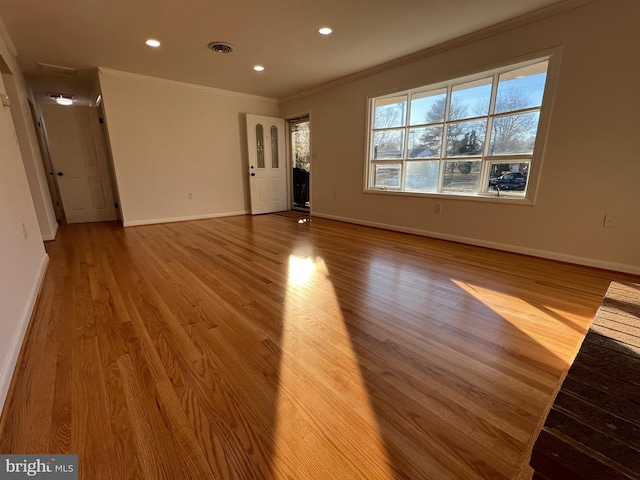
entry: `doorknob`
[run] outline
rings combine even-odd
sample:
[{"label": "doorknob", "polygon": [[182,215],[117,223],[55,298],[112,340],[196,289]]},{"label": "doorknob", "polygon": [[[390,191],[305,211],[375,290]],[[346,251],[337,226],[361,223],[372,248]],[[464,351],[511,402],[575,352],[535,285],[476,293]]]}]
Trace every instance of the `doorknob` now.
[{"label": "doorknob", "polygon": [[58,177],[59,176],[63,176],[64,175],[63,172],[57,172]]}]

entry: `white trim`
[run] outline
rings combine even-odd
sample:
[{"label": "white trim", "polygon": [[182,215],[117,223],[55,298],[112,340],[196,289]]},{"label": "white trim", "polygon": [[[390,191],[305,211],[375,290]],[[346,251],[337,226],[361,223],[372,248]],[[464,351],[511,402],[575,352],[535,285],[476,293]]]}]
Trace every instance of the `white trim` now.
[{"label": "white trim", "polygon": [[17,57],[18,53],[7,30],[5,24],[0,16],[0,37],[6,46],[9,52],[12,57]]},{"label": "white trim", "polygon": [[634,275],[640,275],[640,266],[604,261],[595,259],[536,249],[466,237],[418,229],[403,227],[395,225],[380,223],[333,215],[314,212],[313,216],[354,224],[411,234],[443,240],[483,247],[563,262],[613,271],[627,273]]},{"label": "white trim", "polygon": [[565,0],[559,3],[547,6],[535,11],[477,31],[414,53],[328,82],[298,93],[280,99],[281,104],[287,102],[315,94],[381,73],[392,69],[437,55],[450,50],[488,38],[502,34],[511,30],[537,22],[587,5],[597,0]]},{"label": "white trim", "polygon": [[146,225],[181,222],[187,221],[234,216],[237,216],[250,214],[250,211],[244,210],[245,211],[230,212],[211,214],[191,216],[167,218],[153,219],[144,220],[124,221],[123,224],[124,227],[129,227]]},{"label": "white trim", "polygon": [[42,240],[45,241],[51,241],[55,240],[59,226],[59,225],[56,221],[55,224],[53,233],[49,234],[46,234],[42,235]]},{"label": "white trim", "polygon": [[161,78],[116,70],[103,67],[98,67],[98,71],[104,75],[125,78],[162,83],[169,85],[186,87],[210,94],[230,96],[265,101],[271,103],[279,103],[279,100],[274,98],[250,94],[232,91],[211,87]]},{"label": "white trim", "polygon": [[38,297],[44,282],[45,275],[49,261],[48,253],[44,253],[38,270],[21,317],[18,322],[17,328],[12,340],[3,365],[0,371],[0,412],[2,411],[11,383],[28,327],[30,323]]}]

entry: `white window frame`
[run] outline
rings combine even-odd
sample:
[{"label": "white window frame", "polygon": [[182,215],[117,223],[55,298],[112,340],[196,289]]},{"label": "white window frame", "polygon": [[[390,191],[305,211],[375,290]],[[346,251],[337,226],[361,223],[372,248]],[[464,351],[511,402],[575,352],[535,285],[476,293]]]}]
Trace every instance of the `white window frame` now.
[{"label": "white window frame", "polygon": [[[417,197],[446,197],[465,200],[525,204],[533,205],[538,188],[539,179],[557,75],[559,67],[561,49],[559,48],[503,63],[499,66],[447,80],[401,91],[367,98],[367,131],[366,138],[364,192],[373,194],[394,195]],[[464,119],[464,122],[487,118],[487,126],[483,153],[477,156],[449,157],[442,151],[439,159],[408,159],[408,131],[416,126],[409,123],[411,95],[442,89],[447,90],[447,118],[452,88],[458,85],[492,76],[492,83],[490,109],[487,116]],[[546,81],[540,108],[530,108],[497,114],[494,111],[498,80],[500,74],[548,60]],[[400,159],[373,159],[374,108],[376,100],[407,96],[407,107],[406,118],[402,127],[404,131],[404,146]],[[539,119],[533,152],[529,154],[518,154],[488,155],[490,146],[488,141],[494,119],[507,114],[524,113],[529,111],[539,111]],[[528,177],[524,194],[501,191],[486,191],[489,178],[489,170],[492,163],[517,163],[519,159],[529,164]],[[472,193],[443,191],[444,165],[450,160],[471,161],[481,160],[481,167],[478,190]],[[414,161],[440,161],[437,192],[403,190],[407,163]],[[401,165],[401,177],[398,181],[398,186],[374,187],[375,163]],[[443,121],[442,150],[446,150],[446,131],[449,120]]]}]

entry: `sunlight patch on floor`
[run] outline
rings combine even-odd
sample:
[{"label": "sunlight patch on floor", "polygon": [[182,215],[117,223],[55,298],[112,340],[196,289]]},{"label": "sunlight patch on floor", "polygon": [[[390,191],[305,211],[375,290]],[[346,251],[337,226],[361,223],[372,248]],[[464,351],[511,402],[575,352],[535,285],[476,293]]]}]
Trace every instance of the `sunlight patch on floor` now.
[{"label": "sunlight patch on floor", "polygon": [[299,474],[305,471],[304,478],[375,478],[381,480],[392,480],[394,476],[389,465],[388,455],[352,343],[326,266],[322,258],[291,255],[289,262],[287,292],[285,302],[285,314],[283,324],[278,397],[276,411],[275,438],[272,469],[274,477],[282,476],[295,468]]},{"label": "sunlight patch on floor", "polygon": [[523,332],[540,345],[557,354],[569,354],[573,351],[562,352],[558,351],[558,337],[562,336],[562,344],[567,345],[567,337],[575,337],[576,341],[584,335],[584,320],[552,306],[540,304],[536,305],[515,296],[458,280],[452,279],[453,283],[517,328]]}]

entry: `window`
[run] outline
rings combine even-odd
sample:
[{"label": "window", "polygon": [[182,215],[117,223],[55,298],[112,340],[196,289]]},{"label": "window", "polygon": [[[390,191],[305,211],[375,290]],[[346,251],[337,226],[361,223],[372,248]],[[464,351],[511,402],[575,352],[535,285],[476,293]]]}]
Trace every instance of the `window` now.
[{"label": "window", "polygon": [[265,168],[264,141],[264,130],[262,124],[256,124],[256,140],[257,162],[257,168],[261,169]]},{"label": "window", "polygon": [[393,191],[418,193],[476,196],[526,197],[529,173],[535,166],[534,152],[537,141],[549,60],[545,58],[502,68],[493,71],[453,80],[448,82],[372,99],[370,103],[370,131],[367,158],[367,189],[371,191]]}]

